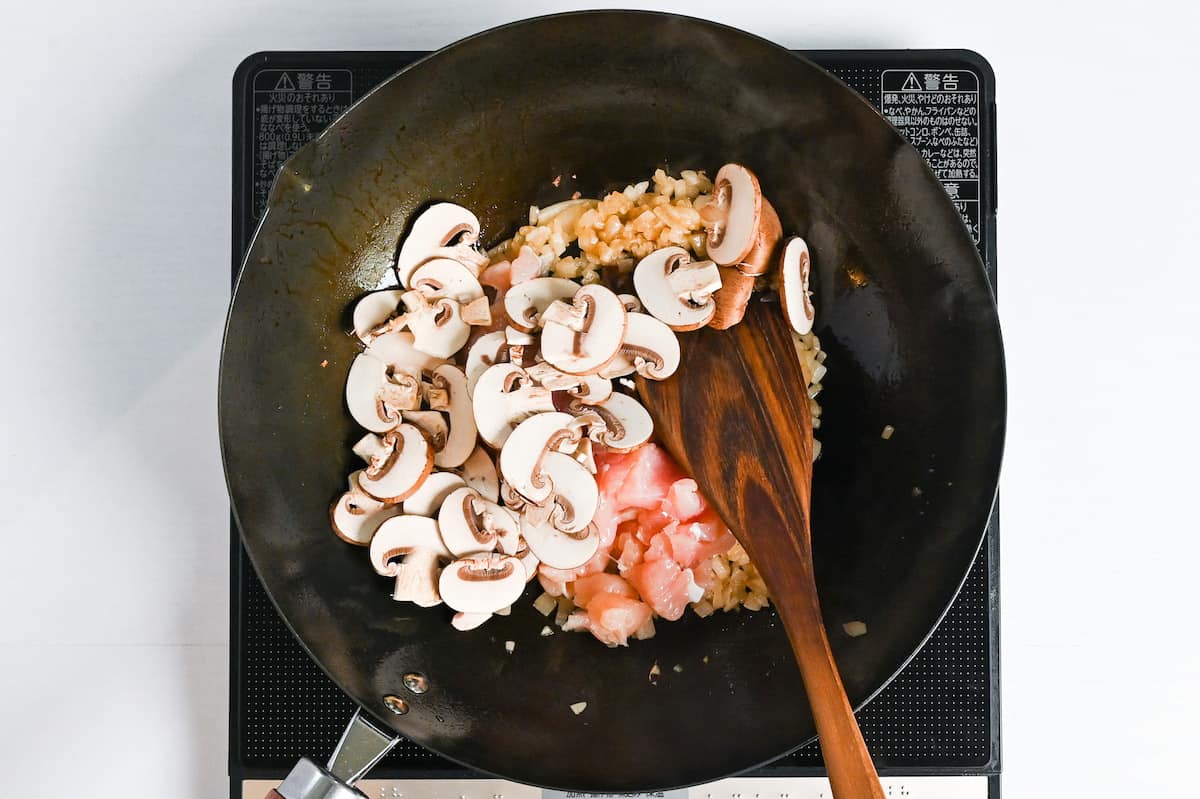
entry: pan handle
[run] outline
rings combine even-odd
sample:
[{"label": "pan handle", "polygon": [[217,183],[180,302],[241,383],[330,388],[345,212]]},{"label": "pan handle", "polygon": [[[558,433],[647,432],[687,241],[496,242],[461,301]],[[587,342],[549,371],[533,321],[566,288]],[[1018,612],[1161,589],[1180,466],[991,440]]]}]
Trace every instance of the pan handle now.
[{"label": "pan handle", "polygon": [[325,768],[306,758],[300,760],[281,784],[267,795],[267,799],[366,799],[365,795],[352,786],[398,743],[399,737],[382,731],[366,718],[360,710],[356,710]]}]

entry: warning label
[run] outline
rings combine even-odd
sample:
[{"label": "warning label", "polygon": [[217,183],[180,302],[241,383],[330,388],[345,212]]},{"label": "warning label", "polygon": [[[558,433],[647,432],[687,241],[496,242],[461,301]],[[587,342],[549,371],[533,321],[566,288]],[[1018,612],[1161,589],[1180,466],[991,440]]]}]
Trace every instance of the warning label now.
[{"label": "warning label", "polygon": [[353,76],[351,70],[298,70],[264,69],[255,75],[253,83],[253,125],[252,178],[253,194],[251,208],[255,219],[260,218],[276,173],[287,158],[318,134],[353,103]]},{"label": "warning label", "polygon": [[913,145],[928,162],[950,195],[978,245],[980,238],[980,169],[981,159],[980,134],[979,80],[975,73],[965,70],[884,70],[881,80],[881,112]]}]

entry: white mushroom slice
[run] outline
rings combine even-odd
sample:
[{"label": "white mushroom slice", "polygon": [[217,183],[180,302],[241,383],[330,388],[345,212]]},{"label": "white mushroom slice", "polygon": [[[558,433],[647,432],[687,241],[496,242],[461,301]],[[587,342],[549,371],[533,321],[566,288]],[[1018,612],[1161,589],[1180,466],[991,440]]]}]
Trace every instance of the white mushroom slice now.
[{"label": "white mushroom slice", "polygon": [[563,372],[547,362],[542,361],[526,367],[526,374],[539,385],[551,391],[565,391],[579,387],[582,377]]},{"label": "white mushroom slice", "polygon": [[526,582],[530,582],[536,578],[540,561],[527,544],[522,537],[520,547],[514,556],[521,562],[527,572]]},{"label": "white mushroom slice", "polygon": [[402,318],[414,336],[413,346],[419,351],[438,358],[449,358],[465,345],[470,335],[470,326],[463,319],[461,305],[453,299],[442,297],[431,297],[419,291],[408,291],[403,296],[406,312]]},{"label": "white mushroom slice", "polygon": [[345,392],[345,397],[349,413],[359,425],[373,432],[382,433],[394,429],[402,420],[402,411],[419,407],[419,381],[409,375],[401,373],[394,378],[388,378],[388,365],[367,353],[360,353],[353,361],[347,377]]},{"label": "white mushroom slice", "polygon": [[379,528],[371,542],[370,559],[375,571],[384,576],[394,576],[396,580],[393,596],[396,601],[411,601],[423,607],[430,607],[441,603],[438,588],[438,573],[441,561],[449,559],[451,554],[444,547],[435,521],[424,517],[401,515],[385,521]]},{"label": "white mushroom slice", "polygon": [[552,507],[548,519],[554,527],[565,533],[573,534],[585,531],[592,521],[598,506],[599,494],[597,482],[586,467],[569,454],[551,451],[544,454],[541,465],[542,470],[552,484],[552,495],[546,503]]},{"label": "white mushroom slice", "polygon": [[455,366],[447,364],[434,369],[427,395],[429,406],[436,411],[446,411],[449,416],[449,432],[444,445],[435,455],[434,464],[440,468],[454,468],[460,466],[470,456],[476,445],[477,430],[471,401],[464,373]]},{"label": "white mushroom slice", "polygon": [[581,438],[578,426],[573,424],[573,418],[570,414],[558,412],[539,413],[523,421],[514,429],[502,448],[499,461],[499,471],[506,483],[528,501],[537,504],[545,503],[553,494],[554,486],[542,469],[543,458],[549,451],[565,444],[572,446]]},{"label": "white mushroom slice", "polygon": [[583,376],[578,386],[573,389],[568,389],[569,394],[585,404],[592,405],[603,403],[613,394],[613,387],[610,379],[595,374]]},{"label": "white mushroom slice", "polygon": [[415,492],[430,474],[433,466],[433,450],[421,431],[413,425],[401,424],[393,431],[386,433],[381,440],[382,445],[388,449],[384,458],[373,458],[358,482],[363,490],[379,500],[392,504],[405,500]]},{"label": "white mushroom slice", "polygon": [[580,288],[569,304],[560,300],[547,307],[541,318],[543,328],[540,343],[541,356],[549,363],[564,372],[583,375],[595,373],[611,360],[621,345],[624,336],[626,312],[619,298],[609,289],[600,285],[588,285]]},{"label": "white mushroom slice", "polygon": [[499,488],[500,500],[506,508],[518,513],[528,507],[530,503],[505,482],[501,481]]},{"label": "white mushroom slice", "polygon": [[504,328],[505,339],[508,350],[508,361],[523,366],[530,366],[537,362],[537,358],[539,351],[539,338],[531,332],[524,332],[510,325]]},{"label": "white mushroom slice", "polygon": [[576,461],[583,465],[591,475],[596,475],[597,469],[594,457],[594,452],[591,438],[584,438],[580,442],[575,451],[572,455]]},{"label": "white mushroom slice", "polygon": [[409,287],[423,292],[432,297],[446,297],[454,300],[464,306],[474,300],[484,297],[484,291],[475,273],[470,269],[457,261],[446,258],[433,258],[422,263],[410,274]]},{"label": "white mushroom slice", "polygon": [[515,516],[498,504],[484,499],[471,488],[461,487],[447,496],[438,513],[439,528],[446,547],[456,556],[493,551],[503,542],[502,553],[515,554],[520,534],[519,524]]},{"label": "white mushroom slice", "polygon": [[809,250],[805,241],[799,237],[793,237],[788,240],[783,249],[779,277],[779,291],[785,316],[795,332],[801,335],[811,332],[815,316],[815,309],[812,304],[809,289],[809,279],[811,263]]},{"label": "white mushroom slice", "polygon": [[484,446],[476,446],[472,453],[461,466],[458,471],[466,485],[474,489],[484,498],[492,502],[499,502],[499,490],[498,477],[494,462]]},{"label": "white mushroom slice", "polygon": [[423,516],[432,518],[436,516],[446,497],[466,484],[461,476],[452,472],[432,472],[416,491],[403,502],[404,514]]},{"label": "white mushroom slice", "polygon": [[754,247],[762,216],[762,194],[757,177],[749,170],[738,164],[726,164],[716,173],[711,201],[702,208],[700,214],[708,230],[706,249],[708,256],[721,266],[737,264],[747,257]]},{"label": "white mushroom slice", "polygon": [[437,464],[436,455],[446,444],[449,432],[449,428],[445,416],[437,411],[430,410],[422,411],[404,411],[403,420],[421,430],[435,452],[435,467]]},{"label": "white mushroom slice", "polygon": [[360,469],[349,476],[349,490],[331,505],[330,512],[331,526],[338,537],[349,543],[362,546],[368,545],[376,531],[382,523],[400,512],[398,507],[386,505],[362,491],[358,484],[358,479],[362,473]]},{"label": "white mushroom slice", "polygon": [[643,306],[638,297],[632,294],[618,294],[619,299],[621,300],[624,307],[628,313],[643,312]]},{"label": "white mushroom slice", "polygon": [[553,399],[550,391],[535,384],[520,366],[510,363],[489,367],[477,381],[472,398],[473,412],[479,434],[488,445],[497,449],[503,446],[516,425],[529,416],[554,409]]},{"label": "white mushroom slice", "polygon": [[494,613],[470,613],[456,612],[452,618],[451,624],[456,630],[463,631],[469,631],[478,628],[488,621],[493,617]]},{"label": "white mushroom slice", "polygon": [[365,353],[385,363],[394,379],[400,374],[407,374],[419,378],[430,373],[438,366],[448,362],[445,358],[432,356],[416,348],[414,334],[406,330],[397,330],[386,333],[375,338],[368,344]]},{"label": "white mushroom slice", "polygon": [[540,326],[540,317],[544,310],[556,301],[572,299],[580,288],[579,284],[566,278],[544,277],[528,280],[512,286],[504,296],[504,308],[511,325],[517,329],[526,332],[532,332]]},{"label": "white mushroom slice", "polygon": [[675,333],[666,325],[648,314],[630,313],[627,317],[625,336],[617,355],[599,374],[605,378],[621,377],[636,372],[649,379],[662,380],[672,375],[679,365],[680,355],[679,343]]},{"label": "white mushroom slice", "polygon": [[636,398],[622,393],[613,393],[606,402],[596,405],[588,405],[577,399],[559,406],[561,410],[574,415],[589,413],[599,416],[602,424],[592,426],[589,431],[590,437],[610,450],[621,452],[629,451],[647,442],[654,430],[652,417]]},{"label": "white mushroom slice", "polygon": [[408,287],[410,274],[421,263],[433,255],[446,254],[441,249],[457,241],[461,245],[472,245],[478,240],[480,229],[478,218],[468,210],[453,203],[437,203],[429,207],[416,218],[407,237],[403,241],[397,255],[396,268],[397,278],[402,286]]},{"label": "white mushroom slice", "polygon": [[353,332],[365,344],[370,344],[372,332],[386,323],[396,315],[401,301],[402,290],[394,289],[385,289],[367,294],[356,303],[353,312]]},{"label": "white mushroom slice", "polygon": [[712,295],[721,288],[720,269],[711,261],[692,262],[687,251],[679,247],[666,247],[653,252],[638,264],[634,272],[634,285],[648,313],[677,331],[693,330],[708,324],[716,310],[716,303]]},{"label": "white mushroom slice", "polygon": [[454,561],[443,569],[439,581],[439,589],[442,599],[450,607],[463,613],[493,613],[515,602],[524,590],[527,575],[524,567],[516,558],[496,553],[487,553],[467,557]]},{"label": "white mushroom slice", "polygon": [[568,534],[561,531],[548,524],[537,525],[524,518],[522,525],[522,534],[529,548],[539,560],[550,568],[563,569],[572,569],[581,566],[594,556],[599,546],[599,536],[597,527],[593,524],[588,526],[582,533]]},{"label": "white mushroom slice", "polygon": [[473,393],[475,385],[479,378],[488,367],[504,362],[507,358],[508,346],[504,330],[497,330],[483,335],[476,339],[469,349],[464,369],[467,381],[467,388],[469,393]]}]

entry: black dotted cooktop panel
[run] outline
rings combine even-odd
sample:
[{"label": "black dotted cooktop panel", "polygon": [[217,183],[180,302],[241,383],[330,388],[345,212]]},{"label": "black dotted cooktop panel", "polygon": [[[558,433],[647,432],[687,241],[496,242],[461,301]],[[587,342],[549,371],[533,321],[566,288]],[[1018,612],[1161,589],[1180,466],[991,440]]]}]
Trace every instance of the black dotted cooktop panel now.
[{"label": "black dotted cooktop panel", "polygon": [[[994,516],[985,544],[959,595],[936,633],[900,675],[859,713],[859,723],[880,770],[907,773],[999,772],[998,682],[998,522]],[[353,710],[353,704],[311,661],[279,618],[240,546],[235,543],[233,564],[230,777],[282,777],[300,756],[326,759]],[[419,54],[405,53],[271,53],[248,58],[234,83],[234,270],[253,231],[269,181],[288,154],[327,124],[348,104]],[[977,74],[979,127],[965,132],[976,138],[976,205],[959,204],[968,224],[973,224],[990,277],[995,281],[994,211],[985,198],[994,196],[990,70],[975,56],[958,52],[893,51],[847,52],[809,53],[879,108],[891,79],[901,86],[910,73],[927,88],[929,76]],[[462,768],[406,740],[388,755],[376,772],[381,776],[463,776]],[[807,773],[821,767],[820,751],[813,743],[759,771],[764,777]],[[892,95],[892,113],[897,113],[906,95]]]}]

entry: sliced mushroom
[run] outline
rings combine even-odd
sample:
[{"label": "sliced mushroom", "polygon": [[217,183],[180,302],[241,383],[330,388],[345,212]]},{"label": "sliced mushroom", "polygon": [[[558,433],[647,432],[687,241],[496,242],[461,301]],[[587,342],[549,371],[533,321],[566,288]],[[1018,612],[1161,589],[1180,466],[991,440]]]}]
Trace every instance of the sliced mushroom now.
[{"label": "sliced mushroom", "polygon": [[561,446],[573,447],[581,436],[579,425],[574,423],[574,418],[569,414],[558,412],[539,413],[523,421],[514,429],[502,448],[499,461],[499,471],[506,483],[528,501],[537,504],[544,504],[553,496],[554,486],[542,468],[543,458],[553,450]]},{"label": "sliced mushroom", "polygon": [[462,307],[457,301],[444,297],[431,297],[420,291],[407,291],[403,296],[406,311],[402,318],[414,337],[413,346],[419,351],[438,358],[449,358],[465,345],[470,335],[470,326],[462,319]]},{"label": "sliced mushroom", "polygon": [[540,467],[552,485],[551,497],[546,504],[550,507],[549,522],[563,533],[573,534],[585,531],[592,521],[598,506],[599,494],[596,481],[585,465],[576,460],[573,455],[560,452],[545,452]]},{"label": "sliced mushroom", "polygon": [[[738,164],[726,164],[718,172],[714,180],[713,199],[699,211],[708,231],[706,250],[709,257],[719,265],[728,266],[754,261],[756,266],[762,258],[754,250],[766,248],[767,258],[778,241],[778,217],[765,201],[757,177],[747,168]],[[747,274],[760,274],[767,267],[764,262],[762,271],[753,271],[757,266],[742,270]]]},{"label": "sliced mushroom", "polygon": [[612,378],[624,376],[635,372],[649,379],[662,380],[672,375],[679,365],[680,355],[679,343],[675,333],[666,325],[648,314],[628,313],[625,336],[617,355],[600,373],[601,377]]},{"label": "sliced mushroom", "polygon": [[348,410],[356,422],[371,432],[383,433],[393,429],[402,422],[402,411],[418,408],[420,403],[420,387],[419,380],[402,372],[389,377],[387,364],[367,353],[360,353],[353,362],[347,376],[345,395]]},{"label": "sliced mushroom", "polygon": [[811,332],[815,316],[815,309],[812,304],[809,289],[809,280],[811,261],[808,246],[801,237],[793,237],[788,240],[783,249],[779,277],[779,291],[785,316],[795,332],[802,335]]},{"label": "sliced mushroom", "polygon": [[484,291],[475,273],[459,262],[448,258],[433,258],[422,263],[411,273],[409,281],[410,289],[418,290],[432,297],[445,297],[453,299],[463,306],[474,300],[484,297]]},{"label": "sliced mushroom", "polygon": [[600,285],[588,285],[580,288],[569,304],[559,299],[548,306],[541,316],[543,328],[540,343],[542,357],[561,371],[573,374],[593,374],[609,362],[617,352],[624,337],[626,312],[620,299],[609,289]]},{"label": "sliced mushroom", "polygon": [[367,294],[356,303],[353,312],[353,332],[365,344],[369,344],[374,331],[385,324],[396,315],[401,301],[402,290],[394,289],[385,289]]},{"label": "sliced mushroom", "polygon": [[500,500],[508,509],[519,513],[531,504],[507,483],[500,480],[499,491]]},{"label": "sliced mushroom", "polygon": [[403,501],[404,514],[423,516],[432,518],[437,516],[439,510],[446,497],[450,495],[453,491],[466,485],[462,477],[454,472],[432,472],[415,492]]},{"label": "sliced mushroom", "polygon": [[554,409],[551,391],[535,384],[521,367],[515,364],[507,363],[489,367],[477,381],[472,398],[474,417],[479,434],[488,445],[497,449],[503,446],[516,425],[526,418],[534,414]]},{"label": "sliced mushroom", "polygon": [[498,477],[494,462],[484,446],[476,446],[472,453],[458,470],[466,485],[476,490],[481,496],[490,501],[499,502],[499,492]]},{"label": "sliced mushroom", "polygon": [[439,528],[446,547],[456,556],[492,551],[497,548],[506,554],[513,554],[517,551],[520,532],[520,526],[515,516],[497,503],[486,500],[470,487],[460,487],[447,496],[438,513]]},{"label": "sliced mushroom", "polygon": [[708,326],[718,330],[727,329],[739,323],[743,318],[755,286],[755,277],[744,274],[735,266],[720,267],[722,288],[714,294],[716,310]]},{"label": "sliced mushroom", "polygon": [[509,359],[509,342],[505,339],[503,330],[494,330],[489,334],[485,334],[476,339],[467,352],[467,365],[463,367],[463,372],[467,377],[467,391],[474,395],[475,383],[479,383],[479,377],[486,371],[488,366],[495,366]]},{"label": "sliced mushroom", "polygon": [[471,399],[467,388],[466,375],[454,365],[446,364],[436,368],[433,373],[427,395],[429,406],[436,411],[446,411],[449,416],[449,433],[442,448],[436,452],[434,463],[440,468],[455,468],[465,462],[475,448],[477,431]]},{"label": "sliced mushroom", "polygon": [[581,566],[594,556],[599,546],[599,534],[595,524],[589,525],[582,533],[570,534],[565,533],[548,524],[532,524],[527,517],[522,520],[522,535],[529,548],[538,559],[549,567],[559,569],[572,569]]},{"label": "sliced mushroom", "polygon": [[592,426],[590,437],[610,450],[621,452],[629,451],[647,442],[654,431],[653,421],[648,411],[634,397],[620,393],[613,393],[606,401],[597,405],[588,405],[578,399],[560,406],[560,410],[576,415],[584,413],[593,413],[599,416],[603,424]]},{"label": "sliced mushroom", "polygon": [[582,439],[572,455],[576,461],[583,465],[591,475],[595,475],[597,471],[594,455],[594,450],[591,437]]},{"label": "sliced mushroom", "polygon": [[538,569],[540,562],[538,558],[529,547],[522,537],[519,549],[514,555],[524,566],[527,575],[526,582],[530,582],[537,577]]},{"label": "sliced mushroom", "polygon": [[386,505],[365,493],[358,485],[358,479],[363,474],[361,470],[350,474],[348,491],[332,504],[330,510],[331,526],[338,537],[349,543],[362,546],[368,545],[376,531],[382,523],[400,512],[399,507]]},{"label": "sliced mushroom", "polygon": [[524,367],[531,366],[537,362],[539,351],[539,338],[534,333],[522,331],[510,325],[504,328],[505,339],[508,350],[508,361]]},{"label": "sliced mushroom", "polygon": [[371,458],[359,481],[360,486],[366,493],[388,504],[393,504],[404,500],[417,490],[430,474],[433,466],[433,450],[421,431],[411,424],[402,424],[378,440],[379,448]]},{"label": "sliced mushroom", "polygon": [[[402,286],[408,287],[410,274],[420,264],[432,256],[449,254],[444,248],[456,242],[461,246],[450,251],[470,250],[470,246],[478,241],[480,229],[478,218],[469,210],[452,203],[437,203],[429,207],[416,218],[407,237],[403,241],[397,255],[396,268],[397,278]],[[462,251],[461,258],[478,262],[478,258],[472,258]]]},{"label": "sliced mushroom", "polygon": [[464,613],[493,613],[514,603],[524,590],[527,575],[524,566],[516,558],[496,553],[487,553],[464,557],[449,564],[442,571],[439,581],[439,589],[442,599],[449,607]]},{"label": "sliced mushroom", "polygon": [[666,247],[655,251],[639,262],[634,272],[634,283],[637,293],[647,312],[677,331],[693,330],[708,324],[716,311],[716,303],[712,296],[722,286],[719,268],[711,261],[692,262],[687,251],[679,247]]},{"label": "sliced mushroom", "polygon": [[384,576],[394,576],[396,580],[393,596],[396,601],[411,601],[423,607],[430,607],[441,603],[438,587],[439,568],[442,561],[450,559],[450,552],[444,548],[436,521],[425,517],[402,515],[388,520],[380,526],[371,542],[370,559],[376,572]]},{"label": "sliced mushroom", "polygon": [[473,393],[475,385],[479,378],[488,367],[505,361],[508,356],[508,344],[503,330],[498,330],[481,335],[471,346],[468,352],[464,370],[466,376],[468,392]]},{"label": "sliced mushroom", "polygon": [[463,631],[469,631],[478,628],[488,621],[493,617],[494,613],[472,613],[456,612],[452,618],[451,624],[456,630]]},{"label": "sliced mushroom", "polygon": [[445,416],[438,411],[430,410],[408,411],[403,413],[403,420],[421,430],[435,452],[435,467],[437,464],[436,455],[446,444],[449,432],[449,428]]},{"label": "sliced mushroom", "polygon": [[385,363],[389,373],[393,378],[402,373],[418,378],[431,373],[438,366],[448,362],[445,358],[432,356],[418,349],[415,345],[415,338],[412,332],[405,330],[395,330],[374,338],[366,348],[365,353]]},{"label": "sliced mushroom", "polygon": [[643,306],[638,297],[632,294],[618,294],[619,299],[621,300],[624,307],[628,313],[643,312]]},{"label": "sliced mushroom", "polygon": [[603,402],[612,392],[612,381],[595,374],[587,375],[575,375],[564,372],[546,362],[540,362],[526,368],[527,374],[541,386],[554,392],[564,392],[570,397],[580,399],[588,403]]},{"label": "sliced mushroom", "polygon": [[529,280],[513,285],[505,295],[504,302],[505,311],[511,325],[520,331],[531,332],[539,328],[541,314],[555,301],[570,300],[580,288],[579,284],[569,279],[552,277],[542,277]]}]

